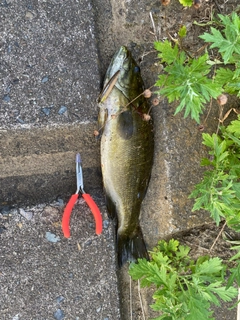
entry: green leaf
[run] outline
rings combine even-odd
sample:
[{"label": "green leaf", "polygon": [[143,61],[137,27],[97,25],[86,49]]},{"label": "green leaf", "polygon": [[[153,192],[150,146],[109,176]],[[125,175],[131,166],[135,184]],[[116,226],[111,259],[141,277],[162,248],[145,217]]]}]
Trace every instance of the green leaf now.
[{"label": "green leaf", "polygon": [[240,139],[239,139],[233,135],[229,133],[226,133],[227,136],[231,139],[239,146],[240,146]]},{"label": "green leaf", "polygon": [[179,0],[180,4],[182,4],[184,6],[189,6],[189,7],[193,5],[193,0]]},{"label": "green leaf", "polygon": [[236,196],[240,201],[240,182],[235,182],[236,183],[233,183],[232,188],[234,191]]},{"label": "green leaf", "polygon": [[207,288],[205,290],[207,291],[202,291],[201,294],[204,298],[205,300],[210,301],[215,305],[218,306],[220,306],[220,302],[218,298]]},{"label": "green leaf", "polygon": [[205,320],[207,319],[212,320],[210,319],[214,320],[215,319],[211,317],[213,313],[213,312],[208,310],[210,306],[211,305],[207,302],[201,299],[199,298],[201,297],[189,297],[189,303],[188,301],[190,311],[189,313],[184,320],[197,320],[195,319],[201,320]]},{"label": "green leaf", "polygon": [[202,39],[206,41],[204,42],[212,42],[211,48],[219,47],[221,45],[219,44],[225,41],[225,40],[221,32],[215,28],[211,27],[210,29],[212,34],[206,33],[202,34],[204,35],[198,36]]},{"label": "green leaf", "polygon": [[236,211],[233,210],[233,207],[232,210],[233,212],[232,216],[226,218],[227,222],[228,227],[229,227],[236,231],[236,232],[240,232],[240,214],[239,209]]},{"label": "green leaf", "polygon": [[235,64],[236,68],[234,72],[233,79],[235,79],[233,80],[238,79],[239,82],[240,72],[240,63],[239,59],[240,61],[240,56],[238,57],[236,57],[237,62],[236,60]]},{"label": "green leaf", "polygon": [[220,299],[226,302],[230,302],[231,301],[235,298],[236,298],[238,294],[238,290],[234,287],[229,287],[227,290],[226,287],[218,287],[219,284],[220,286],[220,282],[218,283],[211,284],[208,286],[208,290],[209,289],[220,297]]},{"label": "green leaf", "polygon": [[238,116],[238,120],[235,120],[231,122],[228,126],[226,130],[227,132],[235,134],[238,137],[240,137],[240,116]]},{"label": "green leaf", "polygon": [[164,256],[162,252],[155,252],[157,253],[152,253],[152,258],[155,263],[156,261],[156,263],[159,268],[162,264],[163,265],[167,266],[169,264],[169,260],[168,256]]},{"label": "green leaf", "polygon": [[155,49],[160,52],[159,53],[158,56],[161,60],[161,62],[168,62],[166,63],[171,64],[177,59],[179,51],[178,48],[178,47],[176,44],[173,48],[170,41],[166,40],[163,42],[155,42],[154,45]]},{"label": "green leaf", "polygon": [[[224,91],[227,93],[234,94],[239,94],[240,86],[240,67],[238,66],[237,68],[237,65],[235,70],[233,70],[226,68],[220,68],[216,71],[215,82],[224,87]],[[240,60],[240,55],[239,58]]]},{"label": "green leaf", "polygon": [[182,26],[179,31],[178,34],[180,38],[182,38],[186,37],[187,31],[187,30],[186,26]]},{"label": "green leaf", "polygon": [[158,243],[157,250],[162,251],[164,253],[169,255],[169,253],[174,252],[176,252],[178,249],[179,245],[179,241],[174,239],[170,239],[168,243],[166,241],[162,240],[161,239]]},{"label": "green leaf", "polygon": [[212,44],[209,48],[218,48],[218,50],[222,55],[223,60],[225,64],[235,62],[233,61],[238,61],[238,58],[235,58],[235,54],[240,55],[240,27],[239,29],[240,20],[237,14],[234,11],[230,17],[221,15],[218,16],[222,21],[224,28],[221,33],[218,29],[211,27],[211,34],[205,33],[199,37],[203,39],[207,42],[211,42]]},{"label": "green leaf", "polygon": [[214,149],[216,144],[221,141],[217,134],[215,134],[215,133],[211,135],[206,133],[203,133],[202,136],[203,137],[203,141],[202,143],[212,149]]},{"label": "green leaf", "polygon": [[177,253],[176,251],[176,255],[178,259],[183,259],[181,258],[187,257],[190,251],[190,247],[186,246],[179,245],[181,246],[179,246],[179,250]]},{"label": "green leaf", "polygon": [[[233,285],[234,281],[236,281],[239,288],[240,286],[240,264],[238,260],[238,265],[234,268],[231,269],[231,273],[229,278],[227,284],[226,288],[229,289]],[[233,260],[232,258],[231,260]]]},{"label": "green leaf", "polygon": [[205,262],[210,260],[208,259],[211,258],[207,255],[205,256],[201,256],[197,259],[196,263],[196,267],[197,265],[199,269],[199,266],[201,269],[201,265]]},{"label": "green leaf", "polygon": [[224,85],[228,83],[231,83],[233,80],[234,75],[234,71],[228,68],[218,68],[216,72],[215,81],[219,83],[219,84],[223,86]]},{"label": "green leaf", "polygon": [[222,261],[220,258],[216,257],[214,258],[210,258],[210,259],[203,262],[204,263],[198,264],[196,266],[196,273],[199,275],[219,274],[220,270],[221,272],[223,268]]},{"label": "green leaf", "polygon": [[[149,263],[146,259],[139,259],[138,264],[132,263],[130,265],[129,273],[134,280],[137,280],[142,278],[143,277],[147,278],[151,276],[153,274],[158,273],[158,267],[154,264]],[[149,279],[148,283],[150,284],[151,281]]]},{"label": "green leaf", "polygon": [[211,210],[210,208],[211,213],[211,217],[213,218],[216,223],[216,224],[218,227],[221,220],[221,217],[225,217],[225,213],[224,210],[226,207],[226,205],[223,209],[223,204],[221,202],[215,201],[211,204]]},{"label": "green leaf", "polygon": [[211,161],[207,158],[202,158],[200,164],[202,166],[206,166],[213,165],[213,162]]}]

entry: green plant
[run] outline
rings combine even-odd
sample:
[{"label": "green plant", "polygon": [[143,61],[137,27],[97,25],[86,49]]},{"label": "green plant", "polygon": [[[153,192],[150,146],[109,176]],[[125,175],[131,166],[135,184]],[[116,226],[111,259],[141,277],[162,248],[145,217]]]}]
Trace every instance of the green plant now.
[{"label": "green plant", "polygon": [[[240,232],[240,138],[240,115],[238,119],[233,121],[226,127],[221,127],[220,134],[203,134],[203,144],[209,148],[209,159],[203,158],[200,165],[208,167],[201,182],[196,185],[190,197],[195,199],[193,210],[205,209],[210,212],[211,216],[218,226],[221,219],[225,219],[227,225],[236,231]],[[225,66],[215,69],[214,83],[218,83],[223,89],[226,92],[240,97],[240,17],[234,12],[229,16],[218,15],[220,22],[220,30],[211,26],[211,33],[205,33],[199,37],[211,43],[210,49],[217,50],[221,57],[209,63]],[[230,270],[230,276],[227,284],[227,288],[231,287],[235,281],[240,286],[240,243],[232,241],[233,247],[230,249],[239,251],[228,261],[234,261],[234,266]]]},{"label": "green plant", "polygon": [[203,133],[203,144],[209,148],[210,159],[204,158],[201,162],[201,166],[207,166],[209,169],[205,171],[203,180],[198,184],[195,187],[190,197],[195,199],[195,203],[193,207],[193,211],[203,209],[208,210],[218,226],[221,218],[225,219],[229,227],[230,227],[239,232],[240,230],[240,166],[240,116],[238,120],[232,121],[226,128],[222,127],[222,135],[213,134],[211,135]]},{"label": "green plant", "polygon": [[203,111],[205,103],[210,101],[211,97],[216,98],[221,94],[222,90],[221,86],[218,83],[214,84],[212,80],[207,77],[211,70],[211,66],[207,62],[209,58],[207,53],[201,56],[197,59],[191,58],[183,51],[179,48],[178,44],[173,45],[167,39],[163,42],[155,42],[155,47],[159,52],[158,56],[161,60],[161,62],[167,64],[164,68],[165,73],[160,75],[158,81],[156,82],[156,86],[160,87],[159,94],[168,98],[169,103],[176,101],[180,102],[176,109],[175,114],[185,109],[184,117],[186,117],[190,114],[192,119],[196,120],[199,124],[200,120],[200,115]]},{"label": "green plant", "polygon": [[[240,96],[240,19],[236,12],[234,12],[229,16],[224,16],[219,14],[218,16],[220,20],[220,30],[213,27],[211,27],[211,34],[205,33],[199,37],[206,41],[212,43],[210,47],[212,49],[217,48],[221,56],[221,60],[224,65],[229,65],[229,67],[221,68],[217,69],[215,78],[215,82],[223,86],[225,92],[239,96]],[[216,62],[219,64],[219,61]]]},{"label": "green plant", "polygon": [[211,258],[208,256],[202,256],[195,261],[189,257],[190,247],[180,245],[177,240],[172,239],[168,243],[163,240],[161,240],[151,253],[151,262],[144,259],[139,259],[137,264],[131,263],[129,272],[133,280],[141,279],[140,283],[142,287],[154,285],[156,288],[153,298],[156,302],[150,307],[156,311],[162,312],[155,320],[201,320],[214,319],[212,313],[209,309],[211,304],[220,305],[219,299],[226,301],[230,301],[237,296],[237,289],[231,286],[228,289],[224,284],[224,279],[226,267],[219,258]]},{"label": "green plant", "polygon": [[230,269],[231,273],[227,283],[227,288],[230,288],[236,280],[238,287],[240,287],[240,241],[229,241],[233,246],[232,245],[231,250],[234,250],[238,252],[233,256],[230,259],[230,261],[234,261],[236,266]]},{"label": "green plant", "polygon": [[185,7],[189,7],[194,6],[195,8],[199,8],[201,5],[201,0],[179,0],[180,5],[181,4]]},{"label": "green plant", "polygon": [[[179,103],[176,109],[175,114],[185,109],[184,117],[190,116],[199,123],[201,115],[206,105],[212,98],[216,99],[223,91],[232,94],[240,95],[240,19],[234,11],[230,16],[217,15],[220,20],[216,22],[219,29],[211,27],[211,33],[205,33],[199,37],[207,43],[212,43],[210,47],[212,49],[217,48],[216,57],[209,57],[208,51],[197,57],[192,57],[189,53],[184,50],[182,45],[183,39],[186,35],[186,28],[182,27],[178,34],[178,39],[175,39],[174,44],[166,39],[164,42],[155,42],[155,49],[159,52],[158,56],[164,65],[163,69],[164,73],[159,76],[156,86],[160,87],[159,94],[167,98],[169,102],[178,101]],[[225,68],[219,67],[220,64],[225,65]],[[218,51],[222,57],[218,57]],[[214,65],[214,74],[212,71]]]},{"label": "green plant", "polygon": [[193,5],[193,0],[179,0],[180,4],[182,4],[184,6],[189,6],[189,7]]}]

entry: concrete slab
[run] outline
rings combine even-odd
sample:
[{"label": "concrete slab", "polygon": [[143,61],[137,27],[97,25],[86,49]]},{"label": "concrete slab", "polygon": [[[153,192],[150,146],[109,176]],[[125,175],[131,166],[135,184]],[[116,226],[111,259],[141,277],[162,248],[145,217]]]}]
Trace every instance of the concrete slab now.
[{"label": "concrete slab", "polygon": [[[99,154],[97,144],[92,133],[96,129],[97,109],[96,99],[100,89],[100,78],[98,68],[98,59],[96,43],[94,32],[94,16],[91,2],[85,0],[65,2],[57,1],[16,1],[10,0],[2,2],[0,14],[0,30],[1,34],[0,49],[0,71],[2,84],[0,88],[0,187],[0,202],[23,203],[35,203],[47,201],[59,195],[70,194],[75,187],[74,182],[74,152],[81,152],[82,158],[86,160],[85,166],[90,174],[93,170],[95,176],[99,176],[97,172]],[[90,188],[100,184],[99,178],[94,180],[91,175],[86,183]]]},{"label": "concrete slab", "polygon": [[0,239],[1,243],[0,254],[0,304],[1,320],[32,320],[63,319],[80,320],[84,319],[95,320],[119,320],[120,316],[117,281],[115,267],[115,252],[113,238],[112,227],[107,217],[104,202],[101,194],[95,194],[95,198],[102,212],[104,223],[103,233],[99,236],[95,235],[95,228],[93,218],[84,201],[80,199],[73,211],[71,222],[71,238],[67,239],[63,237],[61,230],[61,218],[63,207],[57,202],[25,208],[16,208],[3,215],[0,214]]},{"label": "concrete slab", "polygon": [[[94,139],[93,132],[96,128],[97,110],[96,99],[100,91],[100,81],[97,50],[94,34],[94,14],[90,1],[21,1],[7,0],[0,2],[0,72],[1,76],[0,99],[0,301],[0,319],[30,320],[63,319],[120,319],[118,287],[115,269],[115,255],[112,225],[107,219],[102,192],[98,192],[101,187],[101,176],[99,168],[99,142]],[[75,171],[75,152],[81,153],[85,186],[85,190],[90,192],[100,208],[105,223],[102,236],[95,236],[93,218],[85,203],[81,200],[74,208],[71,223],[72,238],[64,240],[61,229],[61,219],[66,199],[76,190]],[[60,238],[56,244],[46,239],[47,231]],[[43,202],[59,198],[59,202]]]},{"label": "concrete slab", "polygon": [[101,173],[99,167],[99,143],[93,135],[96,122],[71,125],[48,126],[43,128],[37,128],[0,131],[0,147],[1,151],[0,162],[1,169],[0,186],[0,203],[3,202],[23,204],[32,204],[52,200],[59,196],[63,198],[74,192],[76,188],[75,169],[75,156],[77,152],[81,153],[85,186],[88,191],[101,188]]},{"label": "concrete slab", "polygon": [[[94,33],[94,17],[91,2],[84,0],[80,2],[73,0],[66,2],[52,0],[52,1],[20,1],[8,0],[1,6],[0,19],[1,43],[0,47],[1,67],[1,79],[2,83],[0,94],[1,99],[0,120],[1,128],[23,128],[56,123],[67,123],[92,121],[96,115],[95,93],[100,90],[99,81],[98,62],[97,51]],[[66,112],[58,113],[62,105],[67,108]]]}]

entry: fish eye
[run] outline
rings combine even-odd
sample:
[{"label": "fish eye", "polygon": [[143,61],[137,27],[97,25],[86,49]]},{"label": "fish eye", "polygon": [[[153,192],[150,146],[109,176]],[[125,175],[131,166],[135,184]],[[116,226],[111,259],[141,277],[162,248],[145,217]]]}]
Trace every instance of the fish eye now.
[{"label": "fish eye", "polygon": [[135,66],[134,69],[134,73],[139,73],[140,72],[140,68],[137,66]]}]

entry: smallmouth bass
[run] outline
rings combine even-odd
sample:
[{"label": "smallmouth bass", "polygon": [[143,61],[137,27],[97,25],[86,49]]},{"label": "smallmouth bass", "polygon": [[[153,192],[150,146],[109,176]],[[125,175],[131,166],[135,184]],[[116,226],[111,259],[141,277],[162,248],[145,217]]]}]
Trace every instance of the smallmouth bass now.
[{"label": "smallmouth bass", "polygon": [[100,130],[102,131],[101,142],[101,165],[106,202],[108,213],[112,219],[116,218],[117,222],[117,227],[116,236],[118,264],[120,268],[127,261],[135,261],[139,258],[149,258],[148,254],[139,223],[139,219],[141,204],[144,198],[149,182],[153,160],[154,139],[153,136],[153,126],[152,121],[143,121],[143,115],[149,113],[149,106],[145,98],[141,94],[144,90],[143,82],[140,74],[140,70],[127,48],[122,46],[114,55],[106,73],[104,83],[104,88],[99,98],[99,114],[98,118]]}]

